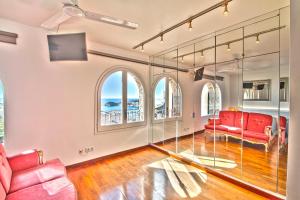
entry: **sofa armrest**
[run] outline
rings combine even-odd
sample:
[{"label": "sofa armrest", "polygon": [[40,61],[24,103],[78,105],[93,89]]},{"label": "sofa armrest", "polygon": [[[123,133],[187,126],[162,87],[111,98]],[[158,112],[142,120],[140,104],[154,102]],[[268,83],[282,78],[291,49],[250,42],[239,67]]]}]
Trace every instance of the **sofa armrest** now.
[{"label": "sofa armrest", "polygon": [[208,124],[210,125],[214,125],[214,121],[216,125],[220,125],[221,124],[221,120],[218,118],[212,118],[208,119]]},{"label": "sofa armrest", "polygon": [[23,170],[38,166],[38,165],[42,164],[42,151],[33,150],[29,150],[17,155],[10,157],[7,158],[9,163],[12,170],[12,171],[16,171]]},{"label": "sofa armrest", "polygon": [[284,145],[286,141],[286,136],[285,138],[286,132],[286,128],[282,127],[281,126],[279,131],[281,132],[279,132],[280,144],[283,145]]},{"label": "sofa armrest", "polygon": [[269,136],[269,140],[273,139],[272,138],[272,126],[266,126],[265,129],[264,133],[268,136]]}]

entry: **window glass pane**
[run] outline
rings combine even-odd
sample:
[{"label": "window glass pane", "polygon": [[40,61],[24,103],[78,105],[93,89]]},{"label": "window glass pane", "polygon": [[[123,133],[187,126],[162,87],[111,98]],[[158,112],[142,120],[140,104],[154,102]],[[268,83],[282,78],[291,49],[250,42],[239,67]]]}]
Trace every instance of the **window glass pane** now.
[{"label": "window glass pane", "polygon": [[214,101],[215,93],[214,88],[212,84],[209,84],[208,87],[208,115],[213,115],[214,107],[215,99]]},{"label": "window glass pane", "polygon": [[219,115],[219,111],[221,111],[222,107],[222,106],[221,91],[219,86],[217,84],[216,87],[216,113],[214,114]]},{"label": "window glass pane", "polygon": [[129,72],[127,75],[127,123],[137,122],[142,121],[144,121],[144,93],[142,85],[138,79],[133,75]]},{"label": "window glass pane", "polygon": [[[202,91],[201,100],[201,116],[212,115],[214,114],[213,112],[214,110],[214,103],[215,105],[216,112],[215,114],[218,115],[219,112],[222,108],[222,99],[220,87],[217,84],[216,87],[216,91],[214,90],[214,86],[212,83],[209,83],[205,84]],[[216,99],[215,97],[216,95]]]},{"label": "window glass pane", "polygon": [[154,102],[155,109],[154,114],[154,119],[162,119],[166,118],[166,82],[166,78],[162,78],[157,84],[155,89]]},{"label": "window glass pane", "polygon": [[179,116],[177,117],[181,116],[181,91],[179,86],[173,79],[169,79],[169,112],[168,110],[169,117],[174,117]]},{"label": "window glass pane", "polygon": [[101,92],[101,110],[100,115],[101,124],[102,126],[109,125],[122,124],[122,75],[122,71],[112,73],[109,77],[108,76],[103,84]]},{"label": "window glass pane", "polygon": [[1,80],[0,82],[0,142],[4,141],[3,140],[4,134],[4,91],[3,86]]}]

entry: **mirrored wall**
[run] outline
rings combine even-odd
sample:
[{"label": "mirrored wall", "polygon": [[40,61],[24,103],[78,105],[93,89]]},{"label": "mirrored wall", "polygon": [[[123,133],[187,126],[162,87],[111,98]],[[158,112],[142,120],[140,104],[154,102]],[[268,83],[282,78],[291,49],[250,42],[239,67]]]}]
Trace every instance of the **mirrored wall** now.
[{"label": "mirrored wall", "polygon": [[201,165],[241,180],[261,188],[284,195],[286,194],[287,146],[289,115],[289,7],[286,7],[201,37],[160,53],[151,57],[150,83],[151,87],[151,118],[150,139],[151,143],[164,149],[181,155]]}]

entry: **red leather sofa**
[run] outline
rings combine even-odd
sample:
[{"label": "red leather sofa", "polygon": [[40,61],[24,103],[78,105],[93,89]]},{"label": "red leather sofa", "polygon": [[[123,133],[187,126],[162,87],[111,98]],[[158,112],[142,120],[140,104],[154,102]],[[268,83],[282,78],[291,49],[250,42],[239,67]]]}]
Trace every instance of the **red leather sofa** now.
[{"label": "red leather sofa", "polygon": [[0,200],[77,200],[77,194],[74,185],[67,179],[66,172],[64,165],[57,159],[52,160],[42,164],[41,154],[35,150],[30,151],[11,157],[7,157],[2,144],[0,144]]},{"label": "red leather sofa", "polygon": [[214,129],[219,133],[223,133],[226,137],[226,141],[228,141],[228,137],[232,137],[242,139],[243,134],[243,140],[247,141],[251,143],[261,144],[265,145],[266,153],[273,138],[271,132],[272,134],[272,122],[273,118],[269,115],[257,113],[252,113],[237,111],[220,111],[218,119],[209,119],[207,125],[205,125],[205,133],[213,133]]}]

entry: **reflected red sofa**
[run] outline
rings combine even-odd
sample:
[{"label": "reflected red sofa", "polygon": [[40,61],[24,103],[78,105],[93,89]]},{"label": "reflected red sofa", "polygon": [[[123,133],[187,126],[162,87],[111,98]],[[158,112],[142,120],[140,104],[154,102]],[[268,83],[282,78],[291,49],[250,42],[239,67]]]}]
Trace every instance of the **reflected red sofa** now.
[{"label": "reflected red sofa", "polygon": [[280,126],[279,133],[280,131],[279,136],[280,148],[285,148],[286,140],[286,131],[287,121],[286,117],[280,116]]},{"label": "reflected red sofa", "polygon": [[269,115],[257,113],[252,113],[237,111],[220,111],[219,118],[215,119],[209,119],[207,125],[205,125],[205,133],[213,133],[215,129],[219,133],[223,133],[226,137],[226,141],[228,141],[228,136],[241,139],[243,134],[243,140],[253,143],[261,144],[265,145],[266,153],[273,138],[271,132],[272,134],[272,122],[273,118]]},{"label": "reflected red sofa", "polygon": [[52,160],[42,164],[41,154],[35,150],[30,151],[11,157],[7,157],[2,144],[0,144],[0,200],[77,200],[77,194],[74,185],[67,179],[66,172],[64,165],[57,159]]}]

